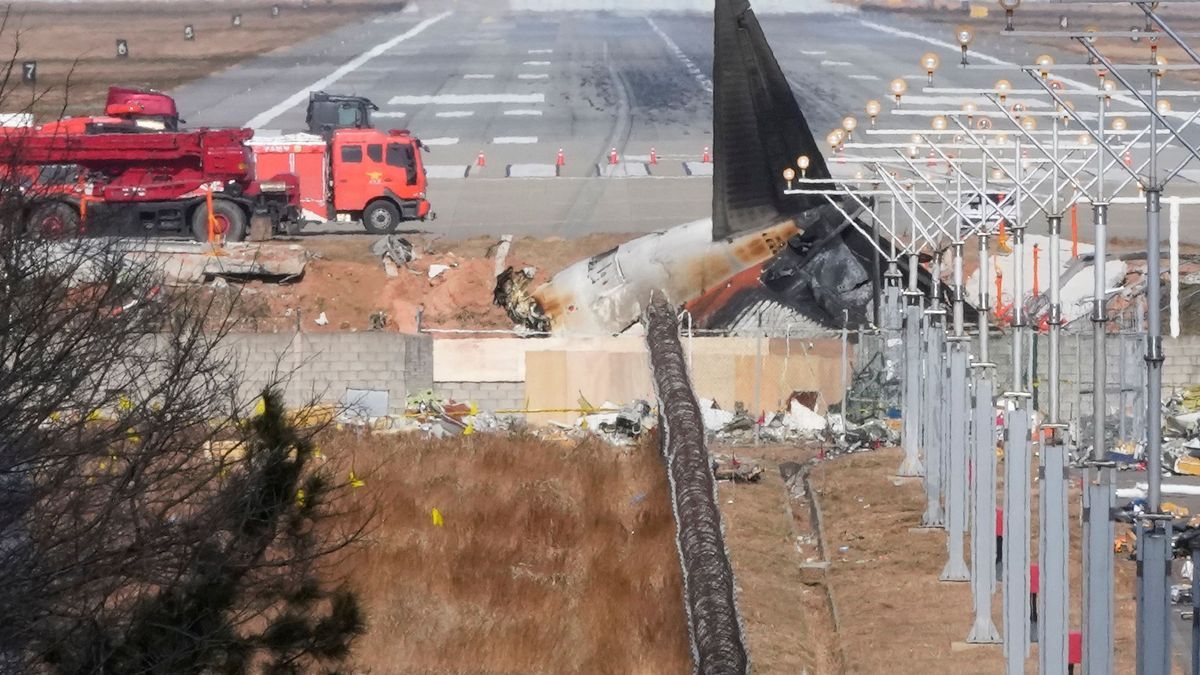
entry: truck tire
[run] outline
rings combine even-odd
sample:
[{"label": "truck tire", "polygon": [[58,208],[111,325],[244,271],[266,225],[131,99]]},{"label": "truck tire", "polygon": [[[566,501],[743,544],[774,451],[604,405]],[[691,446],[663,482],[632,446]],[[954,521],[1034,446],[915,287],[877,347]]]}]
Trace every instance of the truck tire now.
[{"label": "truck tire", "polygon": [[400,210],[390,201],[381,198],[369,204],[363,212],[362,222],[368,233],[375,234],[391,234],[397,230],[401,222]]},{"label": "truck tire", "polygon": [[38,205],[32,210],[29,221],[29,232],[36,236],[53,239],[57,239],[78,236],[81,226],[81,218],[78,210],[70,204],[60,201],[48,201]]},{"label": "truck tire", "polygon": [[[226,241],[233,242],[238,242],[245,239],[247,228],[247,217],[245,211],[236,203],[223,199],[213,199],[213,213],[216,221],[215,232],[219,235],[224,235]],[[191,221],[193,235],[196,241],[204,242],[208,241],[208,212],[206,204],[202,203],[193,210]]]}]

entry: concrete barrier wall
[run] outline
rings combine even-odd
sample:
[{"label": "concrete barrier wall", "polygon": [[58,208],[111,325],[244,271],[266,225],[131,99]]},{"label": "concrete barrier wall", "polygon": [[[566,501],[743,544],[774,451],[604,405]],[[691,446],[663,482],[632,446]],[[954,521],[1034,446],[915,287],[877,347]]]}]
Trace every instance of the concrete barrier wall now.
[{"label": "concrete barrier wall", "polygon": [[395,414],[403,412],[407,395],[433,389],[432,341],[429,337],[386,332],[365,332],[361,333],[283,334],[233,334],[228,339],[226,345],[230,359],[240,365],[243,381],[242,396],[252,397],[268,383],[281,377],[285,378],[285,399],[288,405],[297,406],[311,401],[338,402],[345,398],[347,390],[363,390],[386,393],[388,413]]},{"label": "concrete barrier wall", "polygon": [[[654,395],[644,337],[612,337],[608,338],[490,339],[440,339],[433,342],[434,377],[439,394],[456,400],[476,402],[482,410],[508,408],[518,399],[530,409],[575,409],[584,401],[596,407],[610,402],[621,406],[637,399],[652,400]],[[740,401],[750,410],[775,410],[783,408],[792,391],[819,390],[825,403],[841,399],[840,375],[841,347],[839,340],[799,340],[699,337],[684,341],[685,352],[690,354],[692,376],[698,396],[715,400],[722,408],[731,409]],[[532,415],[530,422],[571,421],[578,415],[571,413]]]}]

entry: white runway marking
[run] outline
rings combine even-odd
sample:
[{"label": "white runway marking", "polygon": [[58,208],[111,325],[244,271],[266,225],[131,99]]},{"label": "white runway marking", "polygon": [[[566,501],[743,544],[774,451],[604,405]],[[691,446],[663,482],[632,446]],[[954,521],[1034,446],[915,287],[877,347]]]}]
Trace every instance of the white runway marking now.
[{"label": "white runway marking", "polygon": [[403,118],[407,117],[407,112],[375,112],[370,116],[377,118]]},{"label": "white runway marking", "polygon": [[446,11],[421,22],[409,30],[401,34],[375,46],[334,70],[328,75],[295,93],[271,108],[255,116],[243,126],[257,128],[266,126],[282,114],[306,101],[311,91],[325,90],[345,76],[398,45],[422,33],[432,26],[452,15],[453,11]]},{"label": "white runway marking", "polygon": [[424,165],[427,178],[434,179],[459,179],[466,178],[469,172],[470,165]]},{"label": "white runway marking", "polygon": [[827,51],[821,50],[801,50],[801,54],[808,56],[823,56],[827,54]]},{"label": "white runway marking", "polygon": [[609,164],[605,164],[597,165],[597,171],[600,176],[612,178],[635,177],[645,177],[651,175],[647,164],[639,162],[633,162],[623,161],[615,165]]},{"label": "white runway marking", "polygon": [[439,118],[464,118],[474,116],[474,111],[446,111],[444,112],[438,112],[435,116]]},{"label": "white runway marking", "polygon": [[466,105],[498,103],[503,104],[521,104],[544,103],[545,99],[544,94],[477,94],[473,95],[453,94],[442,94],[440,95],[406,95],[396,96],[389,100],[389,105]]},{"label": "white runway marking", "polygon": [[692,161],[684,162],[685,172],[690,176],[713,176],[713,164]]},{"label": "white runway marking", "polygon": [[506,116],[542,116],[543,112],[539,110],[527,109],[516,109],[512,110],[507,110],[502,113]]},{"label": "white runway marking", "polygon": [[471,73],[463,75],[464,79],[473,80],[490,80],[495,78],[495,74],[485,74]]},{"label": "white runway marking", "polygon": [[507,176],[511,178],[546,178],[558,176],[558,167],[553,164],[513,164],[508,166],[507,171]]},{"label": "white runway marking", "polygon": [[874,75],[864,74],[853,74],[849,75],[850,79],[858,80],[871,81],[878,81],[880,78]]},{"label": "white runway marking", "polygon": [[652,29],[664,42],[668,48],[685,67],[688,71],[697,81],[706,92],[713,93],[714,87],[712,82],[678,46],[666,33],[661,30],[655,22],[647,16],[646,20],[648,24]]},{"label": "white runway marking", "polygon": [[529,49],[527,54],[534,55],[540,55],[551,54],[555,51],[552,49]]},{"label": "white runway marking", "polygon": [[523,73],[518,75],[518,79],[525,80],[537,80],[548,79],[549,75],[544,73],[534,74]]},{"label": "white runway marking", "polygon": [[535,67],[550,66],[552,62],[548,61],[527,61],[522,64],[525,66],[531,66]]},{"label": "white runway marking", "polygon": [[853,65],[852,63],[844,61],[828,60],[822,60],[819,65],[830,67],[848,67]]},{"label": "white runway marking", "polygon": [[421,139],[425,145],[432,146],[446,146],[457,145],[460,139],[457,137],[438,137],[434,138]]},{"label": "white runway marking", "polygon": [[530,137],[497,137],[493,139],[493,144],[536,144],[539,139],[535,135]]}]

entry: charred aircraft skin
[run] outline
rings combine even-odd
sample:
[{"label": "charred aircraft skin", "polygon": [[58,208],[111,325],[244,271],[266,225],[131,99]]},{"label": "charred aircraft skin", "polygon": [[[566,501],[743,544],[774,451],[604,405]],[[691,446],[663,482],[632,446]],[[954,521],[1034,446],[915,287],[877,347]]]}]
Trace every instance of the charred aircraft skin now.
[{"label": "charred aircraft skin", "polygon": [[798,230],[796,220],[787,220],[756,231],[714,241],[712,237],[713,222],[706,219],[642,237],[567,268],[532,294],[549,323],[551,332],[584,335],[608,335],[621,333],[638,321],[654,296],[659,293],[676,306],[682,304],[740,272],[768,259],[783,249],[788,241]]}]

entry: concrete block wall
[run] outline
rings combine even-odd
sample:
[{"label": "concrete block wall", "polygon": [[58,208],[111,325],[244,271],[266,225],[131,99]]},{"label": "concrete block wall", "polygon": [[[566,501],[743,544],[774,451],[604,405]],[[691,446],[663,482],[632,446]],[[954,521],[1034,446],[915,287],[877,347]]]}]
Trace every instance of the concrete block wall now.
[{"label": "concrete block wall", "polygon": [[524,410],[527,398],[525,382],[460,382],[435,382],[434,389],[437,394],[445,399],[466,403],[475,403],[482,411],[511,410]]},{"label": "concrete block wall", "polygon": [[430,337],[386,332],[363,332],[359,333],[234,334],[229,337],[225,346],[231,359],[241,371],[243,396],[252,397],[272,380],[283,380],[285,400],[289,406],[302,405],[311,401],[337,402],[342,400],[347,389],[387,391],[389,395],[389,413],[396,414],[403,412],[408,394],[433,389],[432,345]]},{"label": "concrete block wall", "polygon": [[1166,362],[1164,366],[1164,389],[1181,388],[1200,385],[1200,337],[1164,338],[1164,351],[1166,358]]}]

